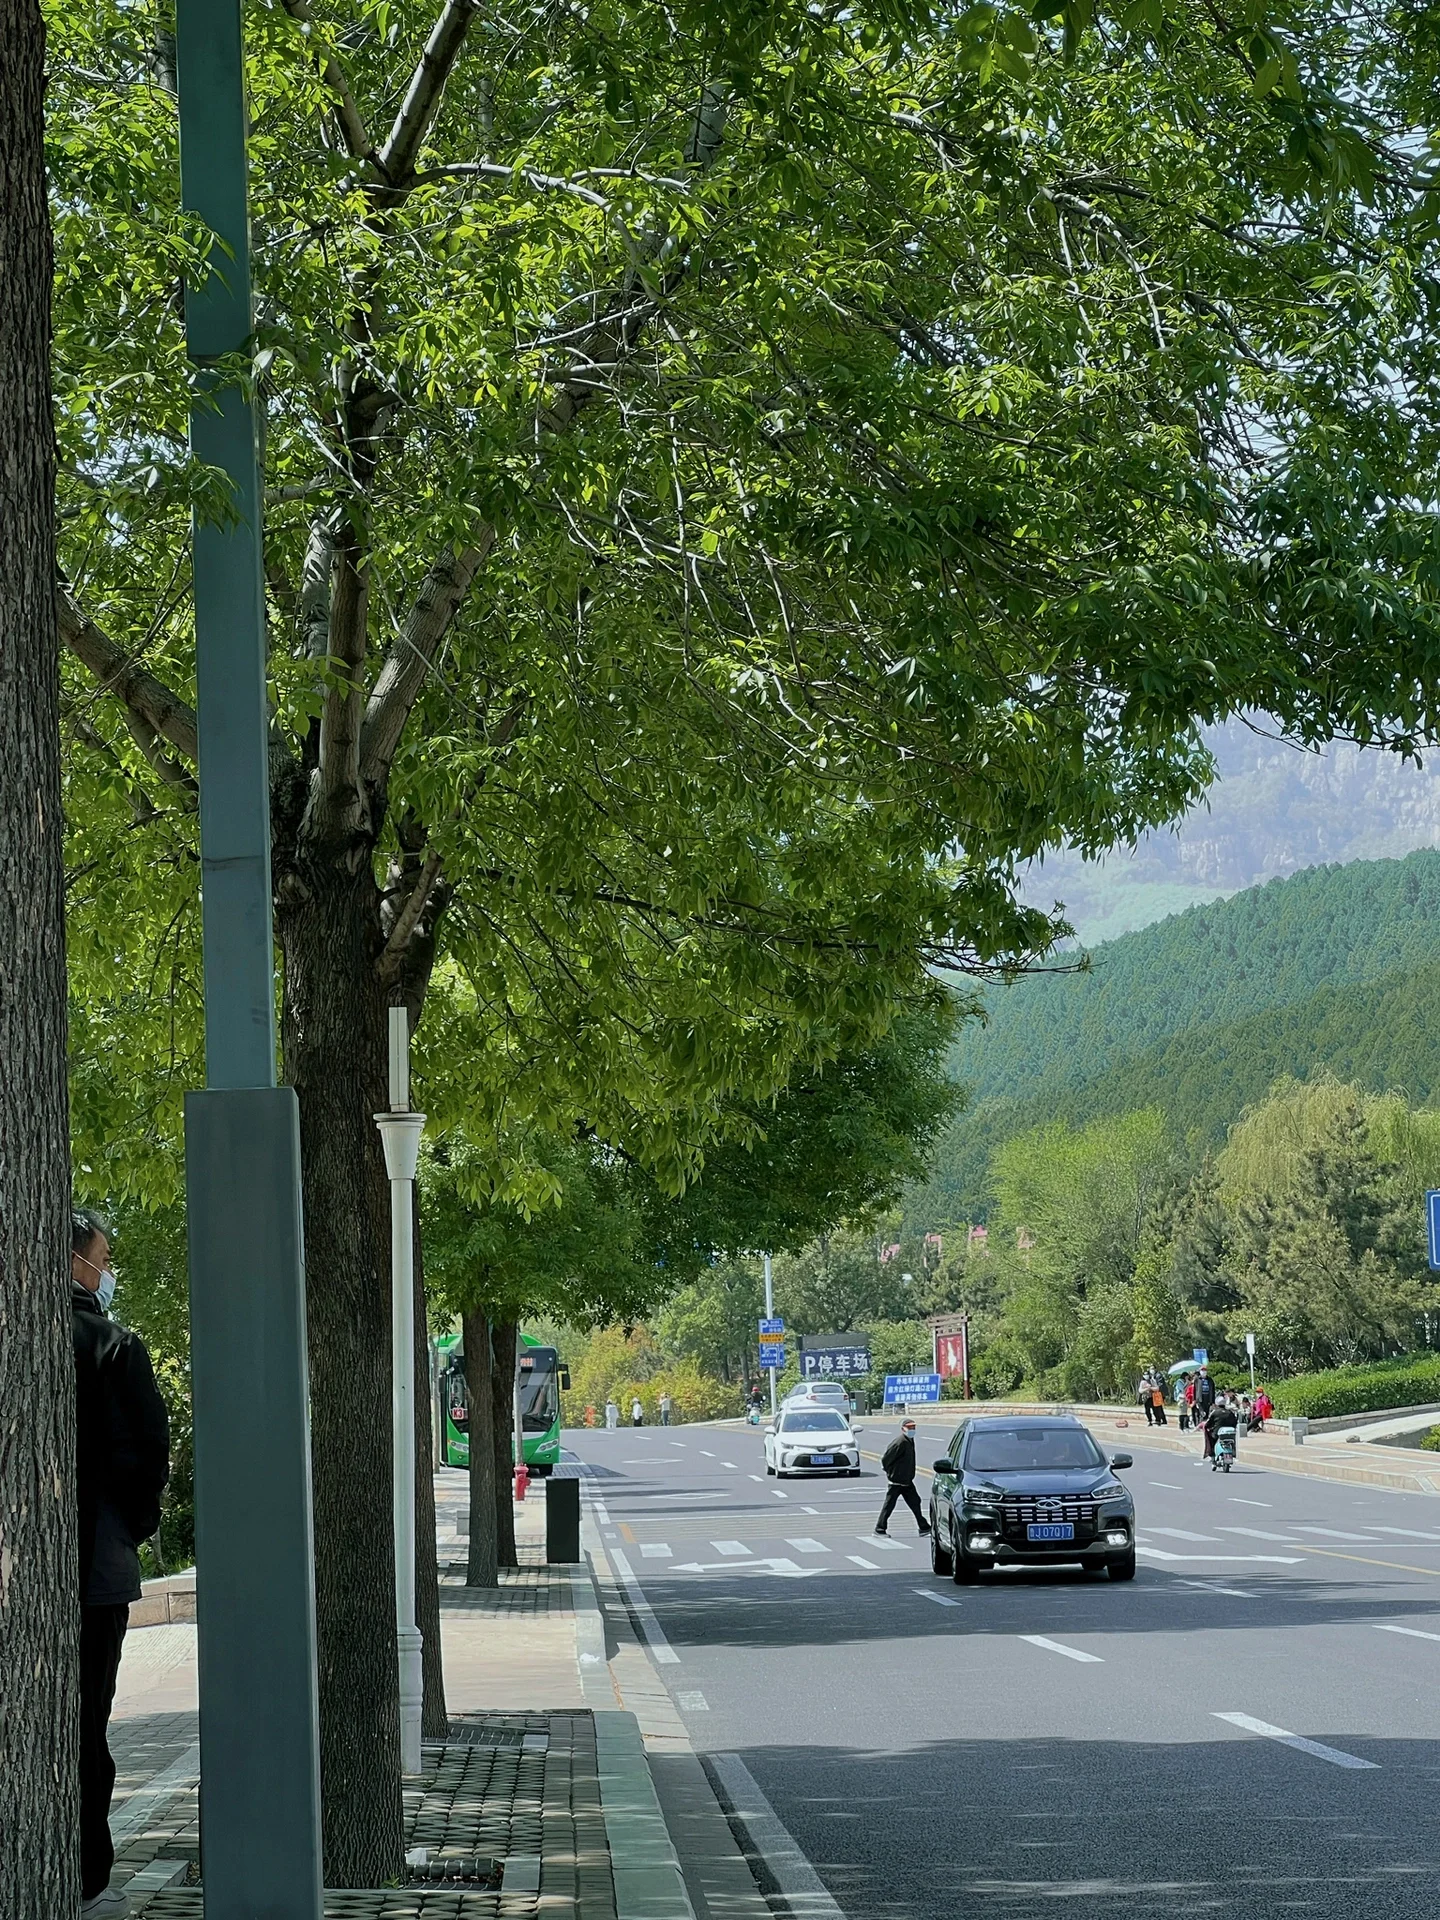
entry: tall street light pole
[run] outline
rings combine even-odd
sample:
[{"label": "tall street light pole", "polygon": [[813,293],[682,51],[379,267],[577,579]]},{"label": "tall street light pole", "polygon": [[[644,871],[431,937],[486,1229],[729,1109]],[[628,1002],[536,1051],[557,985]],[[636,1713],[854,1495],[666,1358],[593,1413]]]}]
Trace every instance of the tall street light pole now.
[{"label": "tall street light pole", "polygon": [[414,1183],[425,1114],[410,1111],[408,1013],[404,1007],[389,1010],[389,1111],[374,1116],[381,1135],[391,1192],[392,1228],[392,1446],[396,1605],[402,1772],[412,1776],[420,1772],[423,1692],[422,1637],[416,1620],[416,1576],[414,1276]]},{"label": "tall street light pole", "polygon": [[[771,1253],[767,1251],[763,1255],[763,1264],[765,1295],[765,1309],[767,1321],[773,1319],[774,1313]],[[777,1406],[776,1369],[771,1366],[768,1370],[772,1424],[776,1417]]]},{"label": "tall street light pole", "polygon": [[209,1920],[320,1920],[322,1905],[316,1651],[298,1107],[293,1089],[277,1087],[260,483],[254,410],[245,383],[252,328],[241,0],[176,0],[176,38],[183,205],[216,236],[209,276],[186,291],[187,341],[197,387],[189,431],[195,456],[227,477],[233,514],[223,524],[196,519],[193,534],[193,594],[196,633],[206,1090],[187,1095],[185,1121],[195,1465],[204,1913]]}]

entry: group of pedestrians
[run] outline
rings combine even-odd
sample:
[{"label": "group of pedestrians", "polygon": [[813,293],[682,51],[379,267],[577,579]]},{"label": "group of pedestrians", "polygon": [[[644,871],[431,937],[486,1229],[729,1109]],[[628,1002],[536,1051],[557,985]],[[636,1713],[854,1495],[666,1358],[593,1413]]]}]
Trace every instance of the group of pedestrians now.
[{"label": "group of pedestrians", "polygon": [[[620,1407],[613,1397],[608,1397],[605,1406],[605,1423],[607,1430],[615,1431],[620,1423]],[[658,1403],[659,1424],[663,1427],[670,1426],[673,1402],[669,1393],[661,1393]],[[643,1402],[637,1396],[632,1398],[630,1424],[634,1429],[645,1424]]]},{"label": "group of pedestrians", "polygon": [[1137,1402],[1145,1414],[1147,1425],[1163,1427],[1168,1425],[1165,1404],[1166,1382],[1158,1368],[1152,1365],[1142,1373],[1137,1388]]},{"label": "group of pedestrians", "polygon": [[1253,1395],[1217,1386],[1204,1363],[1197,1370],[1176,1377],[1174,1392],[1181,1430],[1194,1430],[1204,1433],[1203,1458],[1214,1459],[1214,1435],[1221,1426],[1249,1434],[1262,1430],[1265,1423],[1273,1414],[1273,1402],[1262,1387]]}]

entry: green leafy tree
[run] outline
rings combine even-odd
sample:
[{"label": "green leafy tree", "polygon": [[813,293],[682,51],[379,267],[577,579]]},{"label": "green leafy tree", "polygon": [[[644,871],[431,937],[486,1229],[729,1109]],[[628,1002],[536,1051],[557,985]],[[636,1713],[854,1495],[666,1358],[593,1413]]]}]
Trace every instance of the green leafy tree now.
[{"label": "green leafy tree", "polygon": [[[1036,28],[1010,10],[923,14],[887,5],[488,14],[465,0],[404,14],[366,0],[286,0],[248,13],[260,320],[251,367],[264,416],[274,729],[272,805],[285,1071],[300,1096],[310,1303],[327,1860],[341,1884],[380,1885],[398,1869],[401,1830],[387,1580],[385,1178],[369,1114],[381,1103],[385,1007],[445,996],[444,1044],[421,1040],[426,1101],[484,1148],[585,1122],[679,1185],[728,1115],[877,1034],[932,964],[1004,967],[1046,945],[1049,922],[1014,903],[1013,864],[1062,837],[1093,851],[1177,812],[1204,784],[1193,722],[1257,706],[1308,737],[1336,725],[1410,740],[1433,726],[1433,599],[1410,486],[1388,484],[1393,384],[1372,378],[1418,331],[1415,262],[1398,248],[1393,128],[1357,138],[1342,109],[1356,53],[1320,19],[1296,54],[1259,28],[1241,53],[1227,24],[1193,12],[1086,38],[1079,8]],[[194,1059],[194,737],[185,535],[189,514],[225,506],[183,449],[191,386],[174,292],[207,245],[177,210],[171,57],[162,7],[107,1],[52,13],[64,641],[72,657],[68,818],[79,823],[93,907],[145,900],[113,964],[103,937],[80,932],[77,992],[104,1010],[133,990],[147,1005],[96,1134],[173,1126],[174,1074],[152,1099],[142,1061]]]}]

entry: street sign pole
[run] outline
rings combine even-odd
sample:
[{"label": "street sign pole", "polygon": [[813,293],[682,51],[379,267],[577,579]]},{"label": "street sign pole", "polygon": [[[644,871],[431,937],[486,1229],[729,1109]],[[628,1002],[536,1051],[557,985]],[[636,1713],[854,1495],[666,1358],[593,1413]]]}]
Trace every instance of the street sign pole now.
[{"label": "street sign pole", "polygon": [[293,1089],[277,1087],[260,487],[254,411],[244,385],[224,359],[248,354],[252,330],[241,0],[176,0],[176,35],[182,202],[216,237],[211,275],[186,291],[187,342],[198,388],[189,431],[197,459],[227,476],[233,515],[193,526],[193,596],[196,634],[206,1091],[187,1095],[185,1120],[194,1434],[204,1912],[207,1920],[319,1920],[322,1906],[316,1655],[298,1107]]},{"label": "street sign pole", "polygon": [[[765,1312],[767,1321],[774,1318],[772,1271],[771,1254],[767,1251],[763,1256],[764,1283],[765,1289]],[[776,1418],[777,1409],[776,1368],[768,1368],[771,1413],[772,1421]]]}]

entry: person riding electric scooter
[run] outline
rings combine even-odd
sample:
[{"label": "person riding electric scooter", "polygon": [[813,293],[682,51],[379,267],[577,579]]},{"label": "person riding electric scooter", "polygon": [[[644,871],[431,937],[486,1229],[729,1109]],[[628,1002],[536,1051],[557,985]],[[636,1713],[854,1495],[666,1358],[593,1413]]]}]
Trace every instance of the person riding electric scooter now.
[{"label": "person riding electric scooter", "polygon": [[1229,1403],[1227,1398],[1219,1398],[1206,1417],[1207,1453],[1211,1460],[1212,1471],[1219,1469],[1228,1473],[1236,1455],[1236,1432],[1238,1417],[1235,1407]]}]

